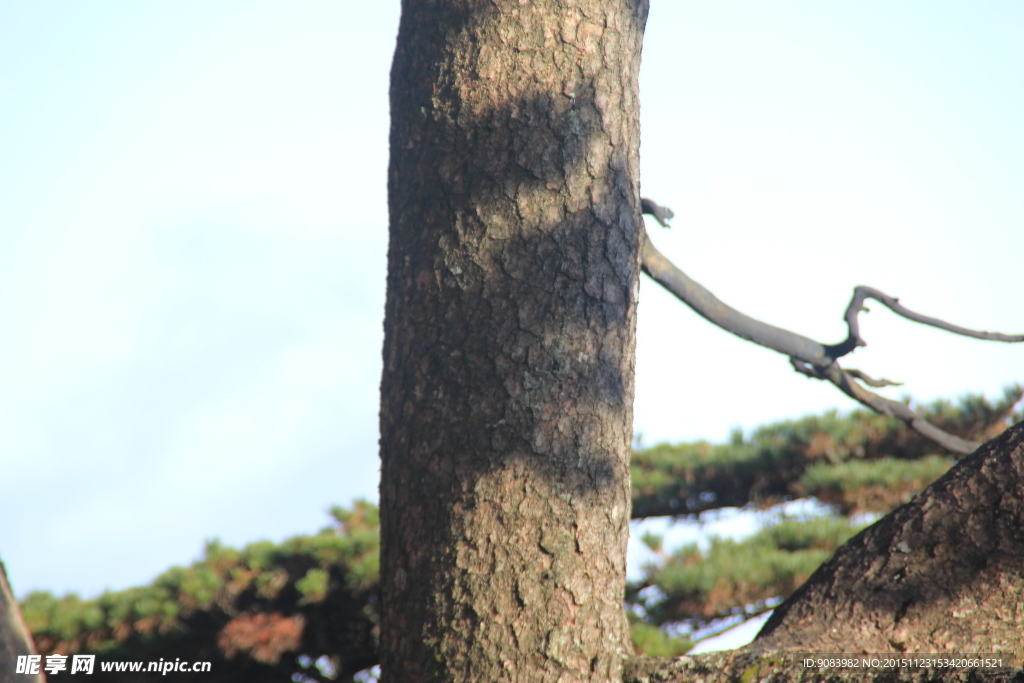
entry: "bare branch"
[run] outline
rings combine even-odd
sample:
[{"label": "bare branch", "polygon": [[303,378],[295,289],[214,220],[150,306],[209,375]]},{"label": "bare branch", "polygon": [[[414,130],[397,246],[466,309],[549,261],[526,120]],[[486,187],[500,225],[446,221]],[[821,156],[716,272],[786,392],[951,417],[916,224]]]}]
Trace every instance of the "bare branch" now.
[{"label": "bare branch", "polygon": [[[965,454],[973,452],[979,444],[949,434],[929,423],[904,403],[885,398],[863,387],[855,379],[873,387],[896,386],[900,384],[884,379],[876,380],[860,370],[843,370],[836,359],[867,343],[859,335],[857,317],[866,298],[874,298],[898,314],[911,320],[973,338],[1009,342],[1024,342],[1024,335],[1008,335],[970,330],[913,312],[900,305],[896,299],[870,287],[858,286],[845,316],[850,331],[847,340],[837,345],[824,345],[811,339],[750,317],[723,303],[707,289],[692,279],[658,251],[644,230],[641,263],[642,270],[706,320],[734,335],[788,356],[795,370],[809,377],[831,382],[845,394],[875,412],[898,418],[923,436],[951,451]],[[655,211],[671,216],[671,211],[644,198],[642,205],[644,213],[648,213],[664,224]]]},{"label": "bare branch", "polygon": [[980,444],[962,439],[946,432],[928,422],[904,403],[886,398],[866,389],[855,382],[851,373],[841,368],[837,362],[824,369],[816,368],[791,357],[790,362],[796,370],[806,376],[831,382],[845,394],[875,412],[900,419],[911,428],[940,446],[954,452],[965,454],[972,453]]},{"label": "bare branch", "polygon": [[1011,343],[1024,342],[1024,335],[1009,335],[985,331],[977,331],[951,324],[942,320],[917,313],[900,304],[898,298],[890,296],[876,289],[865,286],[857,286],[844,317],[849,330],[848,338],[839,344],[828,347],[831,355],[836,358],[846,355],[859,346],[867,346],[860,334],[858,316],[861,311],[867,311],[864,302],[868,299],[875,299],[898,315],[913,321],[964,336],[978,339]]},{"label": "bare branch", "polygon": [[866,385],[877,388],[892,386],[902,386],[904,383],[889,380],[884,378],[878,379],[874,379],[866,373],[857,369],[845,369],[847,374],[857,379]]},{"label": "bare branch", "polygon": [[739,337],[800,360],[813,366],[826,368],[834,362],[826,346],[804,336],[768,324],[748,316],[725,304],[704,287],[680,270],[655,248],[645,231],[641,256],[641,267],[644,272],[700,315],[712,323]]}]

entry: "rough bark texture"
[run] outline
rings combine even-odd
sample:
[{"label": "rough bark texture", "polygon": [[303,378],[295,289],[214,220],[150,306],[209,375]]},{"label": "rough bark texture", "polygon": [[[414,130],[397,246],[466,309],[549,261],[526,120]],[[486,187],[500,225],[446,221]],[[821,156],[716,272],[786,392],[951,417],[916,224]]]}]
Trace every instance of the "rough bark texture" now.
[{"label": "rough bark texture", "polygon": [[918,497],[850,540],[775,612],[755,641],[755,647],[826,652],[937,652],[952,653],[997,652],[1007,654],[1019,668],[1024,662],[1024,422],[987,443],[923,491]]},{"label": "rough bark texture", "polygon": [[630,499],[628,464],[631,438],[635,321],[640,241],[638,75],[645,0],[405,0],[392,73],[391,161],[389,175],[390,241],[381,411],[382,669],[386,681],[620,681],[628,634],[622,606]]},{"label": "rough bark texture", "polygon": [[638,657],[630,660],[624,673],[624,683],[966,683],[1024,683],[1024,674],[1009,667],[975,668],[942,668],[922,666],[905,666],[890,668],[883,666],[862,666],[839,669],[827,669],[803,665],[799,655],[767,651],[726,651],[672,659],[649,657]]},{"label": "rough bark texture", "polygon": [[36,654],[31,637],[22,618],[18,604],[8,582],[5,569],[0,561],[0,683],[15,681],[26,683],[43,683],[45,679],[42,673],[37,675],[15,674],[18,656]]},{"label": "rough bark texture", "polygon": [[[753,643],[740,650],[673,659],[632,657],[623,674],[625,683],[724,683],[756,681],[770,683],[873,681],[877,683],[905,683],[990,681],[1024,683],[1024,505],[1024,422],[988,442],[924,490],[914,499],[851,539],[775,612]],[[919,664],[933,655],[960,661],[982,654],[998,663],[988,667],[938,668]],[[834,659],[841,653],[861,664],[858,668],[824,669],[801,665],[808,652],[811,660]],[[893,659],[903,662],[898,667],[885,667]]]}]

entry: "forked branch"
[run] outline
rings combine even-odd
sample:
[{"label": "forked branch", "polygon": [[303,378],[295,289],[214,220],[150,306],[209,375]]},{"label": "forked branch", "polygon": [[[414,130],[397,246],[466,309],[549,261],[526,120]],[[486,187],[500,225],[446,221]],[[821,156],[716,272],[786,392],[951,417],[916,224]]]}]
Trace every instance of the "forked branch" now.
[{"label": "forked branch", "polygon": [[1024,341],[1024,335],[1009,335],[984,331],[977,331],[951,324],[942,320],[917,313],[901,305],[898,298],[889,296],[878,290],[867,286],[857,286],[844,317],[849,331],[847,339],[839,344],[829,347],[831,354],[837,358],[850,352],[859,346],[866,346],[866,342],[860,337],[858,314],[869,310],[863,304],[868,299],[875,299],[898,315],[913,321],[964,336],[979,339],[1011,343]]},{"label": "forked branch", "polygon": [[[864,300],[873,298],[907,319],[968,337],[1005,342],[1023,342],[1024,335],[1010,335],[972,330],[919,314],[904,307],[896,299],[870,287],[858,286],[844,316],[849,330],[847,339],[836,345],[825,345],[803,336],[768,324],[746,315],[727,305],[677,267],[655,247],[644,230],[641,257],[642,270],[697,313],[715,325],[739,337],[788,356],[795,370],[809,377],[830,382],[845,394],[873,411],[900,419],[913,429],[940,446],[958,453],[972,453],[979,444],[956,437],[929,423],[904,403],[885,398],[865,388],[857,380],[873,387],[891,386],[899,383],[883,379],[874,379],[859,370],[845,370],[838,363],[839,358],[866,344],[860,335],[857,315],[864,309]],[[643,212],[652,215],[664,226],[672,211],[646,198],[642,203]]]}]

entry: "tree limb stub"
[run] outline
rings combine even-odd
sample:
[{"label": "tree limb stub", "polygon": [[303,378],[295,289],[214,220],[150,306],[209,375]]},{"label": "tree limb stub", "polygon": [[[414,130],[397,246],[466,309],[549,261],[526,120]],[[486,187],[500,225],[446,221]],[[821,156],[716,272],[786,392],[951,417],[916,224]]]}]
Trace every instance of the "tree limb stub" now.
[{"label": "tree limb stub", "polygon": [[670,208],[662,206],[647,198],[641,198],[641,209],[643,214],[651,215],[664,228],[670,228],[669,221],[674,217],[674,213]]},{"label": "tree limb stub", "polygon": [[[750,317],[727,305],[677,267],[655,247],[645,231],[642,237],[641,266],[643,271],[706,320],[738,337],[788,356],[795,370],[809,377],[831,382],[845,394],[873,411],[900,419],[917,432],[950,451],[965,454],[973,452],[980,444],[951,435],[929,423],[904,403],[888,399],[866,389],[857,380],[874,387],[899,385],[888,380],[876,380],[860,370],[844,370],[836,359],[867,343],[860,337],[857,314],[864,309],[864,301],[869,298],[876,299],[895,313],[910,320],[972,338],[1013,343],[1024,341],[1024,335],[1011,335],[971,330],[914,312],[898,303],[898,299],[866,286],[857,286],[845,315],[849,331],[847,339],[837,345],[825,345],[803,336]],[[663,227],[673,215],[671,211],[648,199],[642,199],[642,212],[654,216]]]}]

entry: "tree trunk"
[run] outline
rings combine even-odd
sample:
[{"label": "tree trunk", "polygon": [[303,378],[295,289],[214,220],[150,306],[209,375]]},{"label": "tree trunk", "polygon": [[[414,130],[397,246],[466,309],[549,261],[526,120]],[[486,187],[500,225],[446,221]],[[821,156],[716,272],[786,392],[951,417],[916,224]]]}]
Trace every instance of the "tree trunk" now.
[{"label": "tree trunk", "polygon": [[1024,422],[988,442],[909,502],[850,540],[798,590],[774,612],[753,645],[760,648],[828,652],[1001,653],[1017,667],[1024,665]]},{"label": "tree trunk", "polygon": [[703,683],[756,680],[768,683],[795,683],[805,681],[906,683],[982,681],[1024,683],[1024,485],[1024,426],[1022,422],[984,445],[909,502],[848,541],[774,612],[754,642],[740,650],[671,660],[648,657],[632,658],[623,679],[628,683]]},{"label": "tree trunk", "polygon": [[629,472],[640,223],[638,73],[646,0],[432,0],[404,0],[391,86],[390,236],[381,413],[382,665],[384,681],[620,681],[628,634],[622,605],[630,502]]},{"label": "tree trunk", "polygon": [[1003,658],[969,662],[959,667],[933,659],[915,658],[911,656],[869,657],[828,658],[809,656],[805,653],[784,653],[746,648],[737,651],[714,652],[677,658],[635,657],[628,662],[622,683],[782,683],[1024,683],[1024,672],[1018,671]]},{"label": "tree trunk", "polygon": [[[17,657],[36,654],[31,636],[23,621],[18,603],[9,585],[3,563],[0,561],[0,683],[15,681],[26,683],[42,683],[45,679],[42,673],[32,675],[16,673]],[[39,665],[40,673],[43,665]]]},{"label": "tree trunk", "polygon": [[625,683],[721,683],[725,681],[761,681],[765,683],[802,683],[806,681],[897,683],[1024,683],[1024,488],[1024,422],[983,445],[909,502],[850,540],[799,589],[775,611],[754,642],[737,651],[713,653],[676,659],[637,657],[630,660],[624,676]]}]

